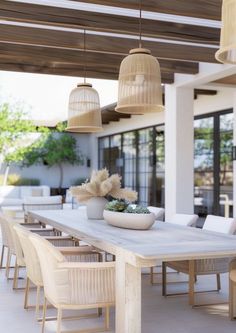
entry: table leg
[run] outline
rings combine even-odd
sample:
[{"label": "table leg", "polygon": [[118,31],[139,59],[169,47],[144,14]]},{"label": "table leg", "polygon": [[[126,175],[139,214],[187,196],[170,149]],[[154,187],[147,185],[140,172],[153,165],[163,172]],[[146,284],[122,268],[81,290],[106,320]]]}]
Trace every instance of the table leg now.
[{"label": "table leg", "polygon": [[126,263],[125,258],[122,254],[117,254],[116,257],[116,333],[141,333],[141,268]]}]

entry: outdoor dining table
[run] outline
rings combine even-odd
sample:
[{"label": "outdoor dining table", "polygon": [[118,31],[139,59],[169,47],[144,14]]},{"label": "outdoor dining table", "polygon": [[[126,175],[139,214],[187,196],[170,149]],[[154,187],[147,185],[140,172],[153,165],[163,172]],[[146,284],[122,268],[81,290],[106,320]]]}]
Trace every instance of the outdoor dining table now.
[{"label": "outdoor dining table", "polygon": [[48,211],[35,211],[31,212],[33,217],[62,231],[80,239],[102,250],[110,253],[116,256],[116,333],[141,333],[141,268],[156,266],[160,261],[179,260],[189,260],[209,258],[236,257],[236,236],[229,236],[205,231],[196,228],[179,226],[164,222],[156,222],[151,229],[143,231],[117,228],[109,225],[103,220],[89,220],[87,219],[85,210],[58,210]]}]

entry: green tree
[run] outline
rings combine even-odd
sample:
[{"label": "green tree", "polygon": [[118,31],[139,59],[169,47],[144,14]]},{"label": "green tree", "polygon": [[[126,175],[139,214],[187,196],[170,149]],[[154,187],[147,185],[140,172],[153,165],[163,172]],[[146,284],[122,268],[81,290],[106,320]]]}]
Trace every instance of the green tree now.
[{"label": "green tree", "polygon": [[[63,173],[63,164],[67,164],[76,165],[74,164],[83,165],[83,158],[82,154],[78,150],[76,146],[76,139],[68,133],[55,133],[51,132],[41,140],[35,144],[24,154],[23,158],[22,165],[28,167],[34,164],[43,164],[49,167],[58,166],[60,171],[59,189],[61,189],[63,181],[64,174]],[[59,127],[59,132],[63,130],[63,127]]]},{"label": "green tree", "polygon": [[[10,164],[13,162],[17,162],[21,157],[20,150],[29,145],[29,140],[26,135],[36,131],[36,128],[31,120],[27,120],[27,114],[19,107],[13,107],[8,103],[4,103],[0,105],[0,165],[5,162],[6,166],[3,184],[4,185],[6,184],[9,171]],[[16,152],[19,151],[19,153]]]}]

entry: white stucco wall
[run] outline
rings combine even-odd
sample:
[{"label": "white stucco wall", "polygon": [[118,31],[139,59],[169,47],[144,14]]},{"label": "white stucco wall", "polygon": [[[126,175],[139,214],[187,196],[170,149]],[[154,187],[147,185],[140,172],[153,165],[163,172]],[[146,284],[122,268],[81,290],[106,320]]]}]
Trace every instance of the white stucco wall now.
[{"label": "white stucco wall", "polygon": [[[111,122],[107,125],[104,125],[104,131],[96,135],[98,137],[102,137],[104,136],[127,131],[140,128],[156,125],[164,123],[164,112],[159,113],[155,114],[139,115],[135,115],[128,119],[122,119],[118,122]],[[219,111],[233,107],[233,89],[223,89],[218,91],[217,95],[212,96],[202,95],[198,95],[198,98],[194,102],[194,116],[198,115],[208,113]]]}]

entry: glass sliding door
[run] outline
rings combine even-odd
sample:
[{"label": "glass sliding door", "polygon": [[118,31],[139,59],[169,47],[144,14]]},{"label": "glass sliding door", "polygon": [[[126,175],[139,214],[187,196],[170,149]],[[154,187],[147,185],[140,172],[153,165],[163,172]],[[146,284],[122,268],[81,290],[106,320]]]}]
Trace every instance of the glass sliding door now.
[{"label": "glass sliding door", "polygon": [[123,159],[123,182],[124,186],[130,188],[138,190],[137,189],[137,163],[136,159],[137,153],[137,147],[136,132],[134,131],[132,132],[124,133],[123,136],[123,149],[122,153]]},{"label": "glass sliding door", "polygon": [[140,205],[141,204],[148,206],[150,202],[153,202],[153,190],[152,192],[153,181],[153,128],[147,128],[149,129],[138,130],[138,158],[137,162],[138,174],[138,193]]},{"label": "glass sliding door", "polygon": [[194,198],[195,212],[201,215],[213,214],[214,178],[214,121],[213,117],[206,117],[208,118],[198,119],[194,121]]},{"label": "glass sliding door", "polygon": [[110,145],[109,141],[110,141],[109,137],[104,137],[99,140],[98,147],[98,159],[99,169],[106,167],[110,165]]},{"label": "glass sliding door", "polygon": [[115,173],[119,173],[122,177],[122,182],[124,187],[132,188],[138,192],[138,202],[145,206],[149,205],[162,206],[164,205],[164,126],[154,126],[156,127],[151,127],[113,135],[99,139],[99,168],[105,167],[109,170],[110,174]]},{"label": "glass sliding door", "polygon": [[110,159],[109,170],[111,174],[115,173],[119,173],[121,176],[123,173],[123,169],[122,150],[122,139],[121,134],[119,134],[110,137]]},{"label": "glass sliding door", "polygon": [[220,162],[219,175],[219,189],[220,201],[219,199],[220,207],[220,214],[224,216],[233,216],[233,208],[232,204],[233,194],[233,163],[232,159],[233,137],[233,113],[226,114],[220,115],[219,120],[220,133],[219,134],[220,138],[219,139],[219,158]]},{"label": "glass sliding door", "polygon": [[163,207],[164,207],[165,203],[165,187],[164,189],[165,183],[165,141],[164,126],[159,126],[155,127],[155,145],[154,164],[155,168],[154,169],[154,190],[155,194],[153,204],[154,206]]},{"label": "glass sliding door", "polygon": [[233,139],[233,113],[228,111],[224,111],[210,115],[195,119],[194,124],[194,143],[195,147],[194,162],[194,198],[195,212],[204,216],[208,214],[212,214],[226,216],[232,216],[233,169],[232,155]]}]

